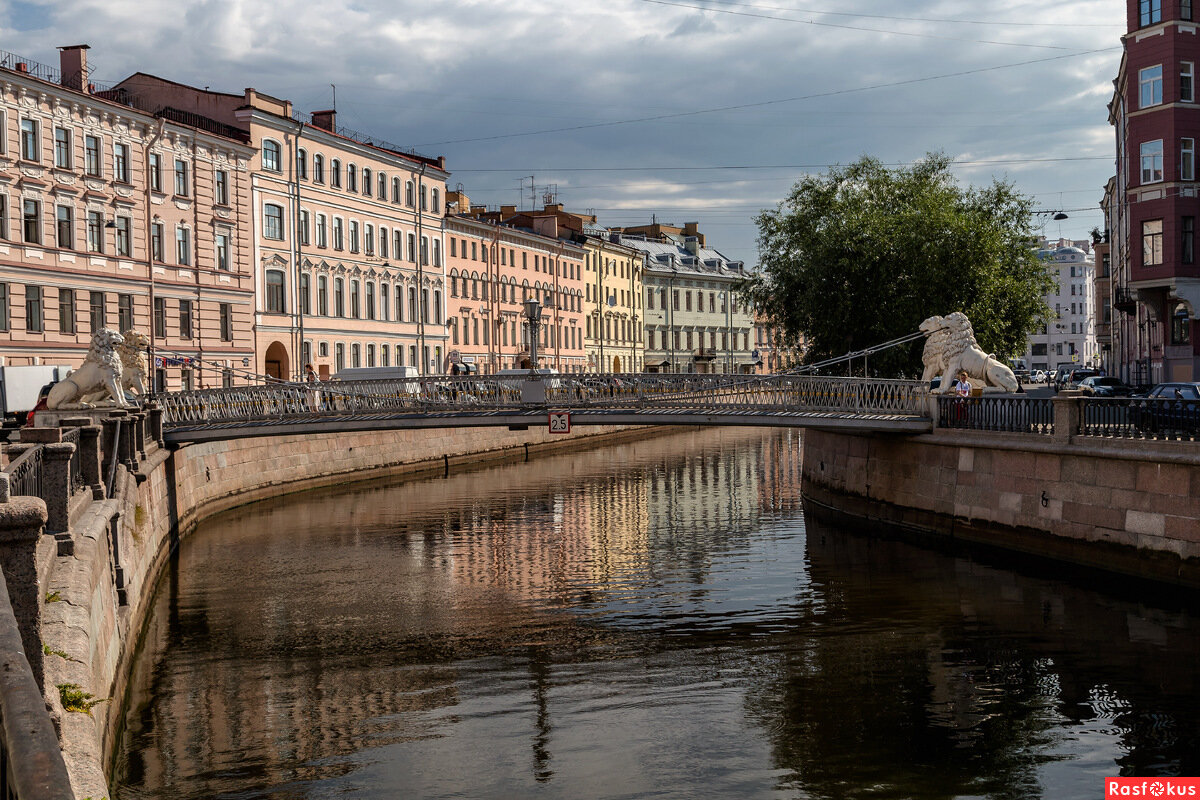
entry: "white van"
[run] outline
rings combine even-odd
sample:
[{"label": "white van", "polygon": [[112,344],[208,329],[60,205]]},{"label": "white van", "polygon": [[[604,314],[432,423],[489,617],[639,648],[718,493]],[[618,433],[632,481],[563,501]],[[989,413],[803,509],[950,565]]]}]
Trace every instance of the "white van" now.
[{"label": "white van", "polygon": [[352,381],[367,380],[402,379],[418,377],[417,369],[413,366],[396,366],[394,367],[373,367],[345,368],[333,375],[332,380]]}]

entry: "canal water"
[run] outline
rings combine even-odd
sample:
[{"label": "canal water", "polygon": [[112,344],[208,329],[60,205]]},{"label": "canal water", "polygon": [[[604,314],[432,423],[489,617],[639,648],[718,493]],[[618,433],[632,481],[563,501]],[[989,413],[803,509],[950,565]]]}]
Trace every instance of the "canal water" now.
[{"label": "canal water", "polygon": [[417,482],[369,485],[286,497],[221,515],[185,538],[155,590],[151,619],[133,664],[111,775],[116,798],[830,798],[1100,798],[1105,775],[1200,775],[1200,622],[1186,604],[1140,598],[1114,579],[1061,577],[845,531],[818,522],[801,507],[797,431],[699,430]]}]

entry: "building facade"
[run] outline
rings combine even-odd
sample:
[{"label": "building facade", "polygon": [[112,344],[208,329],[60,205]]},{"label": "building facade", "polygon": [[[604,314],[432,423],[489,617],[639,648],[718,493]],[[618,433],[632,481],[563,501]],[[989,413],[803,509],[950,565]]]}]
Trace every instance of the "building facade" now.
[{"label": "building facade", "polygon": [[239,223],[250,210],[250,165],[256,153],[242,132],[207,117],[181,114],[167,106],[150,113],[122,91],[97,87],[88,79],[87,45],[62,48],[59,69],[24,60],[0,69],[0,337],[3,362],[9,365],[52,364],[78,366],[86,355],[93,332],[101,328],[134,329],[150,335],[154,383],[161,389],[202,388],[234,383],[253,357],[254,277],[249,229]]},{"label": "building facade", "polygon": [[244,133],[256,152],[251,165],[251,199],[245,218],[253,238],[256,372],[278,379],[298,378],[309,362],[323,378],[347,368],[409,366],[421,375],[443,373],[448,355],[444,237],[445,161],[423,157],[337,127],[335,111],[321,111],[302,118],[290,103],[247,88],[242,95],[213,92],[138,73],[117,87],[146,102],[210,116]]},{"label": "building facade", "polygon": [[1101,366],[1101,358],[1095,335],[1095,265],[1093,255],[1080,247],[1067,245],[1039,250],[1039,256],[1047,266],[1056,288],[1044,298],[1052,313],[1052,318],[1028,339],[1022,366],[1030,370],[1066,369]]},{"label": "building facade", "polygon": [[645,361],[647,371],[695,373],[750,373],[756,371],[762,354],[755,349],[752,334],[754,326],[754,313],[738,296],[736,288],[745,275],[743,262],[728,259],[716,249],[702,247],[698,236],[668,236],[657,241],[622,235],[620,242],[645,254]]},{"label": "building facade", "polygon": [[[447,278],[449,289],[449,343],[451,359],[459,372],[489,374],[504,369],[519,369],[532,367],[524,303],[536,298],[543,307],[538,346],[538,367],[578,373],[586,370],[584,323],[585,316],[583,266],[586,251],[580,244],[558,237],[554,220],[542,225],[543,234],[530,229],[450,212],[444,222],[448,247]],[[453,208],[469,210],[469,199],[458,191],[449,195]]]},{"label": "building facade", "polygon": [[1200,271],[1195,258],[1195,227],[1200,206],[1197,197],[1195,149],[1200,133],[1200,105],[1197,101],[1195,73],[1200,54],[1195,13],[1191,0],[1127,0],[1127,33],[1123,39],[1125,48],[1109,110],[1117,141],[1117,172],[1113,196],[1105,201],[1111,247],[1113,307],[1126,318],[1113,323],[1113,364],[1120,376],[1131,383],[1153,383],[1165,380],[1195,380],[1200,374],[1200,346],[1194,321],[1200,310]]}]

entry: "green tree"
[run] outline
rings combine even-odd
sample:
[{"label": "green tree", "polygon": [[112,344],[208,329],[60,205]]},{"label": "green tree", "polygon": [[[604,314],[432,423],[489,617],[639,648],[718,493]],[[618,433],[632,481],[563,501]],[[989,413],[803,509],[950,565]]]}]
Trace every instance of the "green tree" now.
[{"label": "green tree", "polygon": [[[950,160],[944,154],[931,154],[908,168],[890,169],[870,156],[822,175],[803,177],[777,209],[764,211],[756,219],[759,229],[760,270],[742,284],[743,296],[780,327],[786,345],[805,344],[807,364],[916,332],[922,319],[961,310],[970,318],[981,347],[1003,359],[1024,352],[1026,337],[1050,312],[1043,299],[1054,283],[1034,251],[1031,200],[1002,180],[982,189],[962,189],[950,173]],[[870,358],[870,370],[875,375],[919,374],[923,339]]]}]

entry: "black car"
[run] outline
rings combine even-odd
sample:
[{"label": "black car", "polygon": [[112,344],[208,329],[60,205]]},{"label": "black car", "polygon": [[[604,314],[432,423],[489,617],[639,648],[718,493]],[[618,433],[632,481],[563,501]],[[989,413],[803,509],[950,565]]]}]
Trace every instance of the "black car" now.
[{"label": "black car", "polygon": [[1079,388],[1086,395],[1101,397],[1128,397],[1134,392],[1133,387],[1122,383],[1117,377],[1096,375],[1084,378],[1079,384]]},{"label": "black car", "polygon": [[1133,424],[1139,430],[1153,432],[1171,432],[1194,433],[1200,432],[1200,383],[1190,382],[1160,383],[1149,393],[1144,401],[1135,401],[1136,405],[1131,410]]}]

